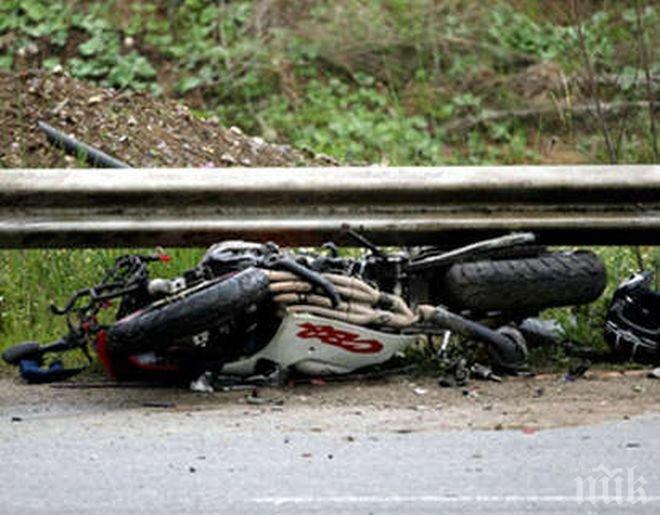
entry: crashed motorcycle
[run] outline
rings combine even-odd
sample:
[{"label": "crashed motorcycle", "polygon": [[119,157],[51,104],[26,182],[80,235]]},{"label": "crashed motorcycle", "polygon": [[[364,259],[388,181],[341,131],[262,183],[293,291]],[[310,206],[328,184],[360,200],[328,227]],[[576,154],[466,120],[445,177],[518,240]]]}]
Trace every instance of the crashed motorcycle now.
[{"label": "crashed motorcycle", "polygon": [[121,256],[96,286],[75,292],[63,307],[51,306],[54,314],[66,317],[68,332],[62,339],[45,346],[31,341],[12,346],[2,354],[5,361],[20,368],[21,376],[31,383],[67,379],[84,367],[65,368],[60,360],[48,357],[72,350],[81,350],[91,363],[93,348],[107,373],[114,378],[164,381],[191,384],[197,389],[210,389],[213,377],[285,377],[293,373],[317,376],[345,374],[383,364],[423,337],[441,339],[444,346],[451,334],[478,344],[493,371],[514,374],[524,370],[527,350],[521,322],[546,308],[587,303],[596,299],[605,287],[605,269],[597,257],[589,251],[551,252],[535,243],[533,234],[512,234],[447,251],[436,247],[389,251],[378,247],[350,228],[341,237],[351,239],[352,252],[328,242],[322,249],[287,251],[272,243],[228,241],[211,246],[197,266],[174,278],[150,278],[149,263],[169,260],[165,254]]}]

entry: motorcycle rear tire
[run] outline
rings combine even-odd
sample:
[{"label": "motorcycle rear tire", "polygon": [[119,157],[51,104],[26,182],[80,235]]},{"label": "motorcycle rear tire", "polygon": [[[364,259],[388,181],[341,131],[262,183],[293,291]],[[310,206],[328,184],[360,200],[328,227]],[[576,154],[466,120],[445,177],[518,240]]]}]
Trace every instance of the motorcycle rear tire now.
[{"label": "motorcycle rear tire", "polygon": [[513,313],[533,313],[546,308],[584,304],[596,300],[602,293],[606,285],[606,269],[596,254],[589,251],[549,253],[535,258],[472,262],[453,265],[444,277],[443,290],[449,305],[456,310],[468,310],[482,313],[494,311]]}]

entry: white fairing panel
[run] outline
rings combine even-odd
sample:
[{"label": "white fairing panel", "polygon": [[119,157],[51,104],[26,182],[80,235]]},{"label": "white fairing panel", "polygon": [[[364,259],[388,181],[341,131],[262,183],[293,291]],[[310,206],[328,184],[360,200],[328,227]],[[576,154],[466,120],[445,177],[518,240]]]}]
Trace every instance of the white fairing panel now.
[{"label": "white fairing panel", "polygon": [[313,375],[326,375],[347,373],[359,368],[385,362],[395,354],[414,342],[416,338],[414,335],[402,335],[379,332],[351,324],[308,314],[288,314],[283,320],[277,332],[269,344],[259,352],[246,358],[225,364],[222,373],[244,376],[251,375],[258,360],[265,359],[278,363],[283,368],[291,367],[303,373]]}]

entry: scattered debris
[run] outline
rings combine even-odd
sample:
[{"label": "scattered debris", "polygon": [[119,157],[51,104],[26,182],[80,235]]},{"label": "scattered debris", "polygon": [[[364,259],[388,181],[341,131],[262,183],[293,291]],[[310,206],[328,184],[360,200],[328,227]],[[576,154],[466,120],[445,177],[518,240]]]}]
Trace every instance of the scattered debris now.
[{"label": "scattered debris", "polygon": [[470,368],[470,378],[485,380],[490,380],[496,382],[502,382],[502,378],[494,373],[491,368],[481,364],[475,362]]},{"label": "scattered debris", "polygon": [[463,391],[462,389],[462,394],[469,399],[471,399],[475,400],[479,398],[479,394],[476,390],[464,389]]},{"label": "scattered debris", "polygon": [[585,375],[585,374],[589,369],[591,365],[591,361],[587,359],[582,359],[579,363],[571,365],[567,373],[563,379],[566,382],[571,382]]},{"label": "scattered debris", "polygon": [[445,374],[439,377],[438,382],[439,386],[444,387],[461,387],[467,385],[470,377],[470,370],[466,358],[459,358],[454,361],[446,370]]},{"label": "scattered debris", "polygon": [[258,405],[267,405],[282,406],[284,403],[284,397],[270,398],[262,397],[258,389],[253,389],[249,395],[245,399],[247,404]]},{"label": "scattered debris", "polygon": [[214,389],[211,383],[211,379],[209,374],[205,373],[195,380],[190,383],[190,390],[195,392],[202,393],[213,393]]},{"label": "scattered debris", "polygon": [[149,401],[142,403],[143,408],[144,407],[155,408],[173,408],[175,407],[175,403],[171,402],[163,402]]}]

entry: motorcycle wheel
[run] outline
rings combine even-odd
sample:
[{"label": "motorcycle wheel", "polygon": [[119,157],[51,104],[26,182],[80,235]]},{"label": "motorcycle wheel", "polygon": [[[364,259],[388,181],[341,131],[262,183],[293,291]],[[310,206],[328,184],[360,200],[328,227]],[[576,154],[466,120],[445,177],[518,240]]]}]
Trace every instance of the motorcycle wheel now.
[{"label": "motorcycle wheel", "polygon": [[594,253],[589,251],[577,251],[546,254],[535,258],[472,262],[453,265],[444,276],[443,285],[443,293],[449,305],[454,309],[481,312],[496,311],[522,313],[530,313],[553,307],[583,304],[596,300],[602,293],[606,285],[606,271],[604,265]]}]

